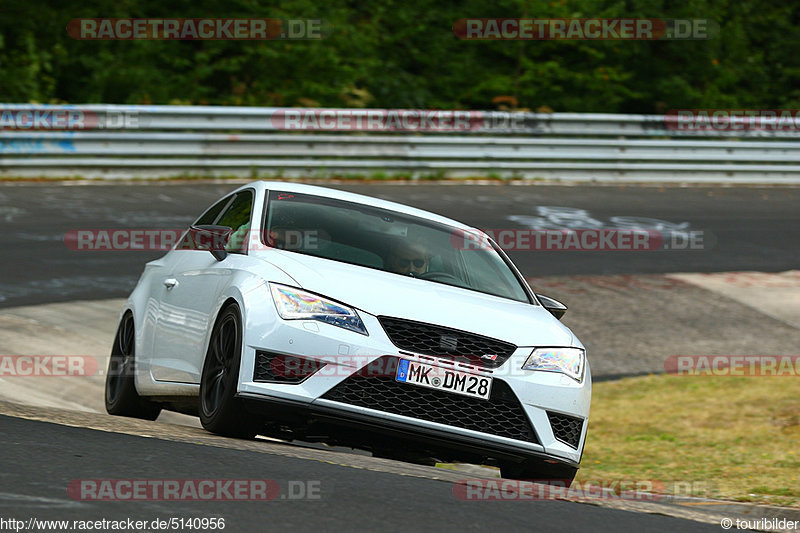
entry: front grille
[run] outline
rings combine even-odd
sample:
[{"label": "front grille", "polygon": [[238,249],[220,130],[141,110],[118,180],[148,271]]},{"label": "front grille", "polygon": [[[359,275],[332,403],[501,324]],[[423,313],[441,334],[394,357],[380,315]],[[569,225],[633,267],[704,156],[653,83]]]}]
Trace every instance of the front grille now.
[{"label": "front grille", "polygon": [[[520,402],[507,383],[497,378],[493,380],[490,398],[486,400],[438,390],[397,382],[389,372],[376,373],[370,371],[368,366],[345,380],[324,395],[325,399],[446,425],[524,441],[539,443]],[[385,369],[397,368],[398,358],[386,356],[377,360],[373,366]]]},{"label": "front grille", "polygon": [[576,449],[579,445],[583,422],[583,419],[578,418],[548,411],[547,413],[555,438],[560,441]]},{"label": "front grille", "polygon": [[257,351],[254,369],[254,382],[261,382],[291,384],[299,384],[323,367],[326,363],[315,360],[289,355]]},{"label": "front grille", "polygon": [[[466,359],[466,362],[490,368],[496,368],[502,365],[513,353],[517,347],[511,343],[463,331],[430,324],[388,317],[380,316],[379,321],[392,343],[400,349],[419,354],[433,355],[441,358],[456,359]],[[482,356],[495,356],[493,359]]]}]

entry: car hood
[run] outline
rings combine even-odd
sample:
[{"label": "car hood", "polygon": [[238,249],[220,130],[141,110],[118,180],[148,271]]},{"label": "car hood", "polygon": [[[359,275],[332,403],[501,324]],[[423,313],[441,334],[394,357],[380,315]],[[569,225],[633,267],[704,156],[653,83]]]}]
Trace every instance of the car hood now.
[{"label": "car hood", "polygon": [[579,344],[570,330],[539,305],[533,305],[433,282],[301,254],[275,250],[262,253],[258,256],[289,274],[301,288],[333,299],[373,315],[391,316],[463,330],[510,342],[520,346],[574,346]]}]

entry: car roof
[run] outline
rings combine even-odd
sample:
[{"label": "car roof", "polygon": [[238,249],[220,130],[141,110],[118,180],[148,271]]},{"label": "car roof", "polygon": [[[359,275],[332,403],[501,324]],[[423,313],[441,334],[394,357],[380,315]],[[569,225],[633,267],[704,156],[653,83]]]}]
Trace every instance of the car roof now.
[{"label": "car roof", "polygon": [[360,194],[343,191],[327,187],[284,181],[271,181],[261,180],[249,183],[237,189],[254,188],[260,192],[271,190],[300,193],[314,195],[376,207],[426,219],[437,222],[460,229],[473,231],[477,229],[460,222],[434,213],[402,204]]}]

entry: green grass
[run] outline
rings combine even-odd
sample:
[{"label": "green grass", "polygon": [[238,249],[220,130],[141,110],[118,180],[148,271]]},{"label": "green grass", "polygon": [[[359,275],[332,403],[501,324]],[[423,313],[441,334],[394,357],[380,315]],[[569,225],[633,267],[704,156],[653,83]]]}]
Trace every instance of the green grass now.
[{"label": "green grass", "polygon": [[691,482],[693,487],[699,487],[696,495],[785,506],[800,506],[800,380],[796,377],[697,377],[658,375],[594,384],[588,436],[578,481],[655,480],[668,482]]}]

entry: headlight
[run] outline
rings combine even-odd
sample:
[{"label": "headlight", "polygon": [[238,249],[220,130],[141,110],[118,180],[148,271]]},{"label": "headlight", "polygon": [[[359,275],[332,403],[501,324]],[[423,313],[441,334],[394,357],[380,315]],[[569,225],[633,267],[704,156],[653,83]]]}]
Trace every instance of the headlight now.
[{"label": "headlight", "polygon": [[284,319],[289,320],[303,319],[320,321],[365,335],[369,334],[356,311],[337,302],[303,290],[287,286],[270,283],[271,292],[279,315]]},{"label": "headlight", "polygon": [[525,370],[531,370],[557,372],[563,373],[579,382],[582,382],[583,377],[585,358],[585,350],[578,348],[536,348],[528,358],[522,368]]}]

